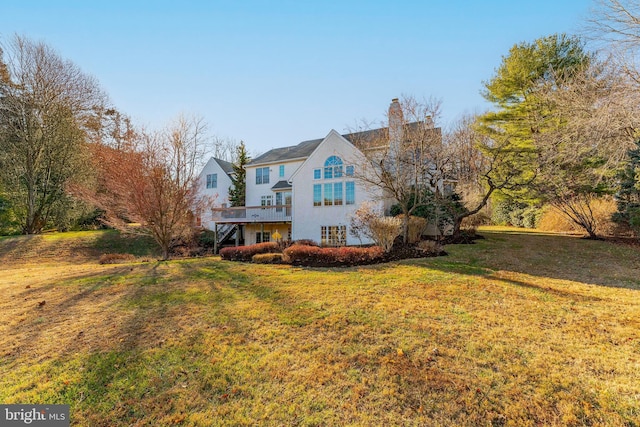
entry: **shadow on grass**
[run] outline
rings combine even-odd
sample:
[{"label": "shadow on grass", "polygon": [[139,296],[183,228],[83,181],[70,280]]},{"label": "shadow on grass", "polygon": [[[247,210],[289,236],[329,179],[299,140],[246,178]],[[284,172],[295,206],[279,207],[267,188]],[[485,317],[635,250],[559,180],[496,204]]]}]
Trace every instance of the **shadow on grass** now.
[{"label": "shadow on grass", "polygon": [[[199,259],[196,263],[188,260],[168,263],[134,264],[103,271],[78,275],[27,290],[32,300],[45,297],[49,300],[42,310],[31,312],[46,318],[39,326],[29,321],[11,326],[4,332],[13,337],[16,346],[11,352],[0,356],[0,367],[14,366],[29,374],[37,365],[37,371],[45,370],[47,378],[45,387],[35,373],[26,387],[18,386],[13,395],[17,396],[40,383],[37,396],[50,396],[46,403],[69,403],[83,425],[129,425],[153,412],[171,416],[173,396],[180,393],[191,393],[197,396],[199,391],[214,387],[213,394],[222,394],[229,380],[222,378],[219,385],[210,385],[218,379],[198,377],[202,354],[210,351],[203,342],[207,334],[219,334],[230,324],[230,333],[236,329],[233,325],[244,321],[242,312],[236,310],[234,304],[238,292],[246,292],[251,281],[248,275],[232,271],[223,263]],[[158,425],[168,425],[172,422],[156,420]],[[36,355],[40,351],[48,352],[43,358]],[[151,402],[149,408],[140,401]],[[52,298],[52,291],[56,292],[57,299]],[[59,291],[64,288],[62,298]]]},{"label": "shadow on grass", "polygon": [[[634,290],[640,290],[640,249],[604,241],[581,239],[573,236],[493,231],[489,232],[483,231],[484,240],[478,240],[475,245],[450,245],[446,248],[450,255],[446,260],[438,259],[426,260],[427,266],[445,271],[486,276],[499,271],[520,273],[539,278],[571,281],[591,285]],[[553,292],[547,286],[524,282],[519,284],[549,292]],[[579,298],[589,298],[583,295]]]},{"label": "shadow on grass", "polygon": [[99,254],[114,253],[129,254],[140,257],[158,257],[160,254],[156,244],[150,236],[142,235],[125,235],[115,230],[107,230],[102,233],[99,238],[94,241],[91,248]]},{"label": "shadow on grass", "polygon": [[28,235],[26,236],[18,236],[4,237],[0,242],[0,265],[2,265],[13,261],[27,257],[34,252],[34,250],[42,243],[42,236],[36,235]]},{"label": "shadow on grass", "polygon": [[157,258],[159,253],[154,242],[149,236],[130,235],[124,235],[114,230],[98,230],[93,231],[61,233],[7,237],[0,240],[0,265],[20,264],[36,262],[63,262],[75,264],[83,264],[89,260],[98,259],[102,254],[111,253],[129,254],[139,257]]}]

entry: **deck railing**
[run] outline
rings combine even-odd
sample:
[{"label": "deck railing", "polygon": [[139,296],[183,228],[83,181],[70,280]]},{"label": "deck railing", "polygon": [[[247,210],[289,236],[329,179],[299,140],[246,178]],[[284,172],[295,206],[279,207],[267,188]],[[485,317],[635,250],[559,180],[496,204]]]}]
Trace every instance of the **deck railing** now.
[{"label": "deck railing", "polygon": [[291,205],[274,205],[270,206],[233,207],[229,208],[212,208],[212,221],[220,223],[250,223],[273,222],[286,222],[291,221]]}]

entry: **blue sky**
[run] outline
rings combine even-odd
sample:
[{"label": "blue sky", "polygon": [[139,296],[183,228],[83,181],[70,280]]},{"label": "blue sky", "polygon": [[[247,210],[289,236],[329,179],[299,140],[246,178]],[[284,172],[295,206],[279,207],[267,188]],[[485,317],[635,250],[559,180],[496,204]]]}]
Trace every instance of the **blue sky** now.
[{"label": "blue sky", "polygon": [[5,43],[15,32],[46,43],[98,79],[116,107],[133,117],[136,122],[152,128],[159,128],[181,113],[200,115],[208,122],[210,135],[245,141],[253,155],[277,147],[325,136],[332,128],[344,133],[360,120],[381,121],[391,99],[406,94],[421,99],[432,96],[443,100],[443,127],[465,112],[485,111],[489,106],[481,98],[482,82],[489,79],[513,44],[558,32],[576,33],[582,28],[593,4],[590,0],[400,1],[303,1],[214,1],[177,0],[45,1],[24,0],[0,2],[0,40]]}]

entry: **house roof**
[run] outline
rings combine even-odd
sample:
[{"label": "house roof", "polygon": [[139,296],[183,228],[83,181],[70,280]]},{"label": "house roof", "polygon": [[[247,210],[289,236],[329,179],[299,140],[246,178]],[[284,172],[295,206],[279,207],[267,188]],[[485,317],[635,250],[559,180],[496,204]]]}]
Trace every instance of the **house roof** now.
[{"label": "house roof", "polygon": [[365,147],[369,146],[372,142],[387,141],[388,139],[388,128],[380,128],[341,135],[346,139],[353,144],[358,147]]},{"label": "house roof", "polygon": [[321,143],[323,139],[316,139],[301,142],[298,145],[273,149],[257,157],[247,164],[247,166],[252,166],[260,164],[279,162],[297,159],[303,159],[309,156],[317,147]]},{"label": "house roof", "polygon": [[[298,145],[273,149],[261,155],[249,162],[246,166],[254,166],[262,164],[277,163],[290,160],[305,159],[317,148],[324,139],[324,138],[300,142]],[[370,145],[382,141],[388,141],[388,127],[380,128],[345,134],[341,135],[358,148],[377,148]],[[405,129],[414,132],[418,130],[418,126],[425,124],[422,122],[413,122],[405,125]],[[438,133],[440,128],[426,128],[433,129]]]},{"label": "house roof", "polygon": [[212,157],[218,164],[221,168],[227,175],[231,175],[234,171],[232,163],[226,161],[218,158]]},{"label": "house roof", "polygon": [[271,190],[287,189],[291,189],[293,187],[292,186],[288,181],[284,180],[279,180],[272,188],[271,186]]}]

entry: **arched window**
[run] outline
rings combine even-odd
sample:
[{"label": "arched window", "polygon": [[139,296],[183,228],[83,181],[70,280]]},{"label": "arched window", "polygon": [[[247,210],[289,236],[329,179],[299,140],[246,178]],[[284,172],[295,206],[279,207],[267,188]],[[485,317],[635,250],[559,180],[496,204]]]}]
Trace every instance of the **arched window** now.
[{"label": "arched window", "polygon": [[343,163],[341,158],[337,156],[331,156],[325,161],[324,168],[324,179],[341,178],[343,174]]}]

